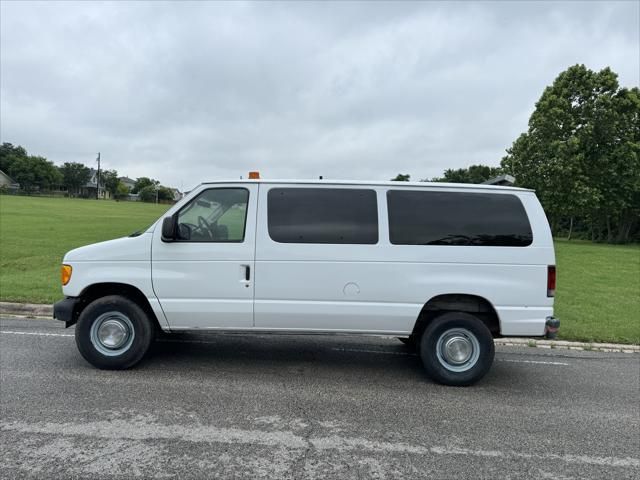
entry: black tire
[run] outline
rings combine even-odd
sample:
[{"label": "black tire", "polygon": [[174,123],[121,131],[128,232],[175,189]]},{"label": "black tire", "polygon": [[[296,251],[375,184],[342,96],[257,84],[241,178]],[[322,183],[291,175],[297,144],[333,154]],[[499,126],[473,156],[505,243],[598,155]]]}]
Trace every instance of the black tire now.
[{"label": "black tire", "polygon": [[[75,336],[77,346],[81,354],[89,363],[98,368],[118,370],[130,368],[139,362],[147,352],[155,335],[155,329],[154,325],[142,308],[134,302],[122,296],[112,295],[100,298],[90,303],[82,312],[76,325]],[[124,343],[119,348],[111,348],[100,340],[100,331],[109,332],[108,328],[115,328],[116,336],[111,336]],[[107,337],[106,343],[115,343]]]},{"label": "black tire", "polygon": [[[452,386],[467,386],[476,383],[487,373],[493,362],[495,352],[492,334],[484,323],[478,318],[473,315],[462,312],[451,312],[439,316],[430,323],[422,335],[420,343],[420,355],[427,374],[434,380],[439,383]],[[454,360],[456,346],[463,346],[462,350],[458,349],[457,353],[462,356]],[[449,341],[452,349],[444,348]],[[462,361],[468,353],[468,361]]]}]

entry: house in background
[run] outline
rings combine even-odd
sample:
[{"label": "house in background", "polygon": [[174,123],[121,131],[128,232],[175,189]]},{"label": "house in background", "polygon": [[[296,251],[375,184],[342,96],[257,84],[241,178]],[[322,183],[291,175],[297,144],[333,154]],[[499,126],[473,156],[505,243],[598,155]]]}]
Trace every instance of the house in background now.
[{"label": "house in background", "polygon": [[136,181],[135,180],[125,176],[121,176],[123,177],[119,177],[119,181],[127,187],[129,191],[129,193],[125,199],[131,201],[139,201],[139,195],[137,194],[133,194],[131,193],[135,186]]},{"label": "house in background", "polygon": [[132,191],[135,185],[135,180],[125,176],[121,177],[119,177],[120,182],[122,182],[128,188],[130,192]]},{"label": "house in background", "polygon": [[1,170],[0,171],[0,188],[6,189],[9,190],[18,190],[20,186],[19,183],[15,182],[10,176]]},{"label": "house in background", "polygon": [[80,197],[91,198],[110,199],[111,197],[110,193],[106,190],[103,178],[100,178],[100,186],[99,190],[100,196],[97,196],[98,188],[97,170],[92,168],[91,169],[91,173],[89,181],[85,183],[85,185],[81,187],[79,193]]}]

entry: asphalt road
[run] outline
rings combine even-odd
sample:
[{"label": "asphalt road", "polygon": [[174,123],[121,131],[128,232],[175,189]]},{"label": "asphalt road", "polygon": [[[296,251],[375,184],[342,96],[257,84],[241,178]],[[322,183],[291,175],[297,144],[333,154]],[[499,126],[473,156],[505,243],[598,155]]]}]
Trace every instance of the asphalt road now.
[{"label": "asphalt road", "polygon": [[75,478],[353,478],[636,478],[640,478],[640,355],[499,347],[493,369],[478,386],[466,388],[443,387],[425,378],[418,359],[396,340],[369,337],[186,335],[158,343],[140,367],[124,372],[98,371],[87,364],[76,351],[72,329],[65,330],[57,321],[0,318],[0,477]]}]

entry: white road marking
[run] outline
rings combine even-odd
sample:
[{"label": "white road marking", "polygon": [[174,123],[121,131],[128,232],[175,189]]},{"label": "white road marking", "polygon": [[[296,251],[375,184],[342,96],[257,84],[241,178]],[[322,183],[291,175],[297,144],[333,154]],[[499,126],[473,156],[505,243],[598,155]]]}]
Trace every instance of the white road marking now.
[{"label": "white road marking", "polygon": [[42,336],[65,337],[74,337],[74,335],[72,334],[44,333],[46,332],[32,332],[16,331],[0,330],[0,333],[19,335],[25,335]]},{"label": "white road marking", "polygon": [[567,366],[571,365],[569,363],[549,361],[545,361],[523,360],[501,359],[497,359],[497,361],[503,362],[518,363],[537,364],[552,365],[563,366]]},{"label": "white road marking", "polygon": [[224,428],[207,425],[167,425],[158,423],[149,417],[139,417],[130,420],[114,419],[103,421],[76,423],[60,423],[52,422],[30,423],[17,421],[13,422],[0,422],[0,432],[11,432],[21,434],[32,434],[114,440],[132,440],[137,441],[148,440],[183,441],[196,443],[241,444],[300,450],[312,447],[318,450],[332,450],[340,452],[361,451],[373,453],[397,453],[418,455],[447,456],[451,455],[495,458],[505,460],[532,459],[538,461],[560,461],[565,463],[630,468],[640,468],[640,459],[629,457],[614,457],[586,455],[487,450],[435,445],[431,446],[394,442],[377,441],[359,437],[347,437],[339,435],[304,437],[290,430],[267,431],[255,429]]}]

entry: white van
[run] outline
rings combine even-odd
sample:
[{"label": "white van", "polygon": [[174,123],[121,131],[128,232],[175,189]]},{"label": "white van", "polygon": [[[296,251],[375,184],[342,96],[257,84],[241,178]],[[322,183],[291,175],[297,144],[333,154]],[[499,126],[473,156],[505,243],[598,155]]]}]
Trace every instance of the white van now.
[{"label": "white van", "polygon": [[76,327],[76,344],[85,359],[98,368],[121,369],[133,366],[143,358],[157,332],[214,331],[254,333],[349,334],[396,336],[417,347],[428,374],[436,381],[452,385],[468,385],[482,378],[494,360],[494,336],[543,336],[550,329],[556,331],[559,322],[553,318],[555,263],[553,241],[545,214],[533,191],[510,187],[440,183],[246,180],[202,183],[149,228],[128,237],[90,245],[70,251],[64,257],[62,269],[64,299],[54,305],[54,317]]}]

